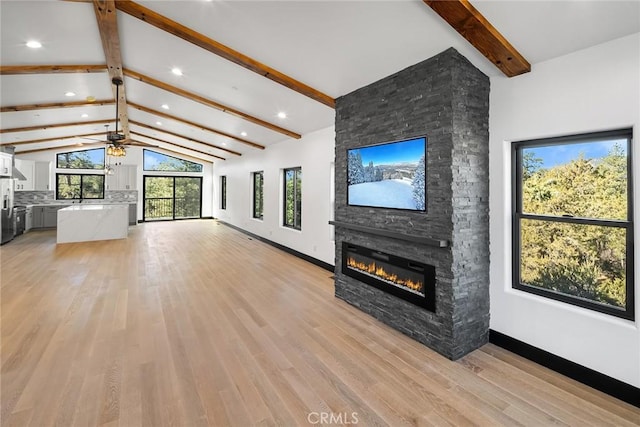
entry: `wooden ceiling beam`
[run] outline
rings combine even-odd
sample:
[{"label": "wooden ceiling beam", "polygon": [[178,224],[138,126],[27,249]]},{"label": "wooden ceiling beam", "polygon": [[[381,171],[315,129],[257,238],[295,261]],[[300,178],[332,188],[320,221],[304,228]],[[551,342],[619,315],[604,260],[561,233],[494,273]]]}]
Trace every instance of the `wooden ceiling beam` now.
[{"label": "wooden ceiling beam", "polygon": [[58,137],[54,137],[39,139],[29,140],[10,142],[0,142],[0,145],[16,146],[28,144],[33,144],[45,142],[61,140],[77,138],[85,138],[97,136],[104,136],[103,132],[99,133],[96,133],[66,136]]},{"label": "wooden ceiling beam", "polygon": [[485,17],[466,0],[422,0],[440,16],[508,77],[512,77],[532,71],[529,63]]},{"label": "wooden ceiling beam", "polygon": [[48,130],[56,128],[68,127],[85,125],[104,124],[111,123],[115,120],[110,119],[108,120],[99,120],[89,121],[75,122],[61,123],[45,125],[32,126],[15,128],[0,129],[0,134],[5,133],[23,132],[44,130]]},{"label": "wooden ceiling beam", "polygon": [[89,143],[75,144],[59,146],[55,146],[44,148],[28,150],[15,152],[16,155],[20,154],[24,154],[40,152],[47,151],[62,149],[73,148],[81,148],[87,145],[91,145],[104,144],[100,142],[96,142],[94,143]]},{"label": "wooden ceiling beam", "polygon": [[4,65],[0,66],[0,75],[13,75],[36,74],[53,74],[76,73],[90,73],[107,72],[107,66],[103,64],[101,65]]},{"label": "wooden ceiling beam", "polygon": [[230,138],[258,149],[265,149],[265,146],[247,140],[222,131],[207,127],[197,123],[171,115],[167,113],[149,108],[132,102],[128,102],[129,107],[148,113],[179,122],[199,129]]},{"label": "wooden ceiling beam", "polygon": [[10,106],[1,107],[0,112],[11,112],[28,111],[45,109],[64,108],[69,108],[89,106],[101,106],[114,104],[114,100],[98,100],[94,101],[81,101],[63,102],[45,103]]},{"label": "wooden ceiling beam", "polygon": [[[109,76],[112,86],[114,97],[118,94],[117,104],[118,110],[118,116],[125,139],[129,139],[129,128],[127,111],[127,107],[120,42],[117,20],[117,16],[115,0],[93,0],[94,10],[101,38],[103,49],[105,55]],[[118,86],[114,83],[114,79],[118,79],[123,82]]]},{"label": "wooden ceiling beam", "polygon": [[148,129],[160,132],[174,136],[193,142],[233,154],[240,156],[242,155],[241,153],[213,144],[198,140],[176,133],[158,127],[154,127],[143,123],[131,120],[131,124],[139,126]]},{"label": "wooden ceiling beam", "polygon": [[[212,160],[199,157],[163,147],[149,144],[136,140],[131,140],[137,143],[145,145],[149,147],[149,149],[160,150],[170,152],[170,153],[177,154],[188,159],[199,161],[205,161],[203,162],[213,163]],[[206,154],[212,157],[216,157],[210,154]],[[217,157],[221,160],[226,160],[223,158]],[[131,132],[132,134],[135,132]],[[188,149],[191,150],[193,149]],[[192,150],[195,151],[197,150]]]},{"label": "wooden ceiling beam", "polygon": [[132,131],[131,133],[138,136],[143,137],[163,143],[170,144],[170,145],[189,150],[209,156],[223,160],[227,160],[224,158],[204,151],[199,150],[186,146],[178,144],[177,143],[165,140],[138,132]]},{"label": "wooden ceiling beam", "polygon": [[271,130],[288,136],[296,139],[300,139],[301,135],[297,133],[268,122],[233,108],[169,84],[145,75],[127,68],[124,68],[124,75],[134,79],[194,101],[241,119],[248,121]]},{"label": "wooden ceiling beam", "polygon": [[273,81],[312,99],[335,109],[335,99],[262,63],[251,58],[183,25],[132,1],[126,0],[118,0],[115,5],[119,10],[171,34],[206,50]]}]

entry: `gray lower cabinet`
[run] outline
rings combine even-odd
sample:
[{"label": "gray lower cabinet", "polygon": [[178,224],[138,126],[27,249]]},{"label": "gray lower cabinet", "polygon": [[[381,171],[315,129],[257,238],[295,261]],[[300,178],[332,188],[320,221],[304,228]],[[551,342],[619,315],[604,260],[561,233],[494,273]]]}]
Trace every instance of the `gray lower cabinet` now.
[{"label": "gray lower cabinet", "polygon": [[137,223],[137,204],[129,204],[129,225],[136,225]]},{"label": "gray lower cabinet", "polygon": [[33,222],[32,229],[45,228],[57,228],[57,211],[70,205],[54,205],[52,206],[33,206]]},{"label": "gray lower cabinet", "polygon": [[44,207],[42,206],[34,206],[33,209],[33,217],[32,228],[36,229],[39,228],[43,228],[44,226]]}]

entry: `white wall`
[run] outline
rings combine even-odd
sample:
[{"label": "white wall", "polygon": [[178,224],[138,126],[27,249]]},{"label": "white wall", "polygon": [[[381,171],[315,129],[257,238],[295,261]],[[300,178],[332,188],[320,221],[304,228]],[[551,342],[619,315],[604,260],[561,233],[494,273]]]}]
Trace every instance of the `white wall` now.
[{"label": "white wall", "polygon": [[[212,177],[213,169],[213,164],[205,161],[201,161],[185,156],[184,159],[200,163],[203,165],[203,173],[178,173],[156,172],[148,172],[152,175],[160,175],[203,176],[202,191],[202,217],[211,217],[212,213],[213,201],[212,197],[213,189],[213,181]],[[138,193],[138,220],[142,220],[142,215],[143,205],[142,201],[143,193],[143,174],[147,174],[143,170],[143,152],[142,148],[136,147],[128,147],[126,156],[118,161],[127,165],[138,165],[137,189]],[[17,153],[16,157],[21,159],[39,161],[48,161],[52,163],[51,174],[52,191],[55,190],[55,178],[56,172],[61,172],[64,170],[56,170],[56,154],[60,152],[74,151],[67,148],[59,150],[51,150],[40,152],[21,155]],[[175,157],[182,157],[174,153],[164,151],[161,149],[156,149],[156,151]],[[100,148],[96,146],[89,146],[84,149]],[[114,157],[110,159],[112,164],[116,161]]]},{"label": "white wall", "polygon": [[[497,331],[635,386],[640,386],[640,332],[638,328],[640,317],[640,272],[637,248],[635,266],[636,322],[627,321],[511,289],[511,197],[510,142],[515,141],[629,127],[634,126],[634,140],[638,140],[640,118],[640,33],[535,65],[531,73],[510,79],[499,77],[491,78],[490,113],[490,193],[491,279],[491,328]],[[640,181],[640,153],[634,141],[634,174],[635,222],[640,225]],[[639,248],[638,229],[636,225],[635,246]]]},{"label": "white wall", "polygon": [[[263,150],[250,153],[238,158],[216,163],[214,167],[214,217],[270,240],[330,264],[334,264],[333,226],[327,225],[333,214],[333,181],[332,169],[334,160],[335,133],[334,126],[307,134],[299,140],[289,140],[270,146]],[[282,169],[299,166],[302,168],[302,230],[298,231],[282,226]],[[264,171],[264,219],[260,220],[252,219],[252,172]],[[227,176],[227,203],[226,210],[220,209],[220,179],[223,175]]]}]

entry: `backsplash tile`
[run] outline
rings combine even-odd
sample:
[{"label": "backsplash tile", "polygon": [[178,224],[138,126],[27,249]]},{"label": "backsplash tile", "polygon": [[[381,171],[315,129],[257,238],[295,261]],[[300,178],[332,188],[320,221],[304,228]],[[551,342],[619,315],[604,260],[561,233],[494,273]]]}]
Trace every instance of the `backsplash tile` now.
[{"label": "backsplash tile", "polygon": [[[30,205],[65,204],[79,201],[67,200],[55,200],[55,191],[18,191],[14,193],[15,197],[14,205]],[[82,203],[91,204],[136,203],[137,203],[138,197],[138,190],[133,190],[113,191],[105,190],[105,199],[84,199]]]}]

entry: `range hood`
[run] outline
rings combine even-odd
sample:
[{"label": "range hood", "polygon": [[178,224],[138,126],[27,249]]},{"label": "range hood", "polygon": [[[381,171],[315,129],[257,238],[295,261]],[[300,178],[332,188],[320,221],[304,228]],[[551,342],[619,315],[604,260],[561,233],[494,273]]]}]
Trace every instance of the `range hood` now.
[{"label": "range hood", "polygon": [[26,181],[27,179],[14,165],[12,168],[12,177],[21,181]]}]

